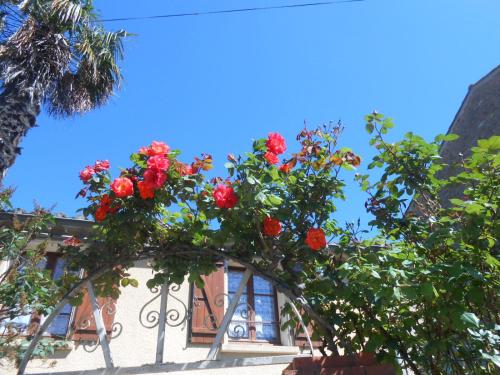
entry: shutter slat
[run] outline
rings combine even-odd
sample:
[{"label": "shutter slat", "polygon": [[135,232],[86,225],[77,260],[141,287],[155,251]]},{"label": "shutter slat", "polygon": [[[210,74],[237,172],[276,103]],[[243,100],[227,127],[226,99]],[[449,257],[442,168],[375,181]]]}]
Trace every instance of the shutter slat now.
[{"label": "shutter slat", "polygon": [[192,286],[193,290],[192,312],[191,321],[191,342],[207,344],[212,343],[216,335],[218,326],[222,320],[224,313],[224,305],[219,306],[215,303],[216,298],[221,297],[224,292],[224,269],[223,264],[217,264],[218,270],[209,275],[201,277],[205,283],[204,288],[200,289],[194,285]]},{"label": "shutter slat", "polygon": [[[73,321],[73,334],[72,339],[75,341],[98,341],[98,336],[94,318],[92,304],[87,291],[85,288],[82,304],[77,307]],[[99,306],[104,306],[102,309],[102,316],[108,340],[111,339],[112,328],[116,311],[116,301],[110,297],[98,297],[97,302]]]}]

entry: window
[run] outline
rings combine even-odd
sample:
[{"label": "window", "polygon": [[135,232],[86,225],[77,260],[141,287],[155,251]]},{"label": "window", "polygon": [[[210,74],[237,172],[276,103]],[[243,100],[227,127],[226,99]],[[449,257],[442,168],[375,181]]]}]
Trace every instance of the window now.
[{"label": "window", "polygon": [[[253,275],[249,280],[237,306],[234,314],[228,329],[228,336],[232,340],[262,341],[276,343],[280,342],[279,333],[279,325],[276,296],[276,292],[272,284],[259,276]],[[229,303],[230,303],[243,277],[244,270],[239,269],[229,268],[228,273],[228,287]]]},{"label": "window", "polygon": [[[73,308],[71,304],[66,304],[55,318],[48,328],[47,333],[54,336],[65,337],[68,331],[70,320]],[[56,254],[52,253],[47,256],[47,269],[52,270],[52,279],[57,280],[63,276],[65,265],[65,260]],[[46,317],[42,317],[41,322],[42,324]]]},{"label": "window", "polygon": [[[280,343],[280,335],[276,292],[273,286],[261,277],[253,275],[249,281],[240,300],[227,330],[229,340],[234,341]],[[201,276],[205,283],[202,289],[193,284],[191,291],[190,331],[189,338],[192,344],[208,344],[212,343],[226,311],[228,304],[224,302],[224,296],[227,295],[229,304],[234,295],[243,277],[244,269],[231,267],[225,272],[223,262],[217,264],[218,270],[207,276]],[[227,278],[227,289],[225,289],[225,274]]]},{"label": "window", "polygon": [[[8,321],[9,322],[4,323],[19,332],[25,334],[33,334],[38,329],[38,325],[42,323],[46,319],[35,312],[27,311],[24,314]],[[72,312],[72,306],[68,303],[55,318],[48,328],[46,334],[59,337],[66,337]],[[37,266],[41,269],[50,270],[52,279],[57,280],[64,274],[65,260],[56,253],[48,253],[46,256]]]}]

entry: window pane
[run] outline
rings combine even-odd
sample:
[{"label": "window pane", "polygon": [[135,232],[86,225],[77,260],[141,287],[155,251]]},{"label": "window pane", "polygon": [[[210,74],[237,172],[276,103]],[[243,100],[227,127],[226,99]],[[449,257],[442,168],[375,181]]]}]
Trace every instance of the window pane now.
[{"label": "window pane", "polygon": [[254,276],[254,293],[257,294],[265,294],[272,295],[274,294],[274,290],[272,284],[266,280],[261,277],[257,276]]},{"label": "window pane", "polygon": [[[71,315],[72,307],[70,304],[66,304],[55,318],[48,328],[47,332],[53,335],[62,336],[66,336],[68,328]],[[61,278],[65,270],[65,260],[59,257],[56,261],[54,266],[53,277],[54,280],[57,280]],[[45,319],[45,317],[42,318],[42,324]]]},{"label": "window pane", "polygon": [[257,339],[266,340],[271,340],[269,341],[277,340],[278,336],[278,323],[276,320],[275,297],[271,296],[259,296],[257,295],[254,297],[255,301],[255,321],[256,335]]},{"label": "window pane", "polygon": [[[249,339],[248,321],[248,306],[247,295],[243,294],[240,298],[239,302],[236,308],[231,321],[228,328],[228,336],[232,339],[243,339],[241,338]],[[229,304],[233,300],[234,293],[229,293]]]},{"label": "window pane", "polygon": [[56,280],[60,279],[64,273],[65,261],[63,258],[57,258],[53,274],[53,279]]},{"label": "window pane", "polygon": [[[241,271],[230,270],[228,273],[228,289],[229,293],[234,293],[236,292],[243,277],[243,272]],[[243,293],[247,293],[247,289],[248,287],[247,285],[245,289],[244,289]]]},{"label": "window pane", "polygon": [[60,314],[56,316],[52,323],[50,325],[47,330],[47,332],[53,335],[61,336],[65,337],[68,329],[68,327],[71,314],[64,314],[60,313]]}]

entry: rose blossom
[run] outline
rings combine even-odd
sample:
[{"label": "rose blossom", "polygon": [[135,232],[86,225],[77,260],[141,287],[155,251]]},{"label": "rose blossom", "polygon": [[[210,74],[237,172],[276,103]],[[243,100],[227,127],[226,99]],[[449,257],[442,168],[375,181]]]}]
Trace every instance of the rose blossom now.
[{"label": "rose blossom", "polygon": [[162,142],[157,141],[153,141],[150,146],[145,147],[141,147],[137,153],[149,156],[163,155],[168,154],[170,150],[169,146]]},{"label": "rose blossom", "polygon": [[280,221],[277,219],[269,217],[266,217],[263,222],[263,233],[267,236],[271,237],[275,237],[279,235],[281,233],[282,227]]},{"label": "rose blossom", "polygon": [[104,220],[106,218],[108,210],[106,207],[102,206],[100,206],[96,211],[94,214],[95,220],[99,222]]},{"label": "rose blossom", "polygon": [[267,161],[269,164],[273,165],[278,163],[279,161],[277,156],[275,153],[268,151],[264,154],[264,157]]},{"label": "rose blossom", "polygon": [[286,148],[285,139],[278,133],[269,133],[268,139],[266,143],[267,149],[271,152],[277,155],[279,155],[285,152]]},{"label": "rose blossom", "polygon": [[131,180],[129,178],[125,177],[120,177],[115,179],[111,185],[111,190],[115,193],[117,197],[121,197],[121,198],[129,196],[133,194],[134,192],[133,184]]},{"label": "rose blossom", "polygon": [[144,182],[148,185],[150,189],[160,189],[164,184],[167,179],[166,175],[163,171],[151,169],[147,169],[144,173]]},{"label": "rose blossom", "polygon": [[307,233],[306,240],[306,244],[313,250],[318,250],[322,248],[326,247],[326,240],[325,235],[322,229],[318,228],[310,228]]},{"label": "rose blossom", "polygon": [[157,141],[153,141],[150,147],[149,148],[149,154],[150,156],[159,155],[163,155],[167,154],[170,150],[169,146],[162,142]]},{"label": "rose blossom", "polygon": [[63,241],[63,244],[67,246],[77,247],[81,245],[82,243],[79,239],[73,236],[69,238],[68,238]]},{"label": "rose blossom", "polygon": [[110,164],[108,160],[98,160],[95,162],[94,169],[97,172],[101,172],[109,169],[110,168]]},{"label": "rose blossom", "polygon": [[162,171],[166,170],[169,168],[170,164],[170,160],[164,156],[162,155],[156,155],[150,157],[147,162],[148,168],[155,170]]},{"label": "rose blossom", "polygon": [[238,201],[238,196],[234,193],[234,189],[230,186],[224,184],[220,184],[214,189],[213,194],[214,199],[217,207],[221,208],[225,208],[229,209],[234,207]]},{"label": "rose blossom", "polygon": [[92,177],[95,173],[95,172],[94,168],[90,166],[86,166],[80,173],[79,176],[81,180],[85,183],[87,183]]},{"label": "rose blossom", "polygon": [[137,184],[139,191],[140,196],[143,200],[144,199],[154,198],[154,189],[150,185],[143,181],[139,181]]},{"label": "rose blossom", "polygon": [[292,168],[292,164],[290,163],[286,163],[282,165],[279,168],[279,170],[285,173],[289,173],[290,172]]}]

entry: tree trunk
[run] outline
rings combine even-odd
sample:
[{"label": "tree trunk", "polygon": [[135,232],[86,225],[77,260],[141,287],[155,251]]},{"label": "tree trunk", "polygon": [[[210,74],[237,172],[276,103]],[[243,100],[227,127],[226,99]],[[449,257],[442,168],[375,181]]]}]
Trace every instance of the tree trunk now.
[{"label": "tree trunk", "polygon": [[41,106],[41,96],[36,94],[31,95],[26,91],[22,91],[12,87],[5,87],[4,91],[0,94],[0,184],[5,176],[8,168],[13,164],[17,156],[21,151],[19,145],[22,139],[27,133],[29,129],[35,126],[37,116],[39,115]]}]

